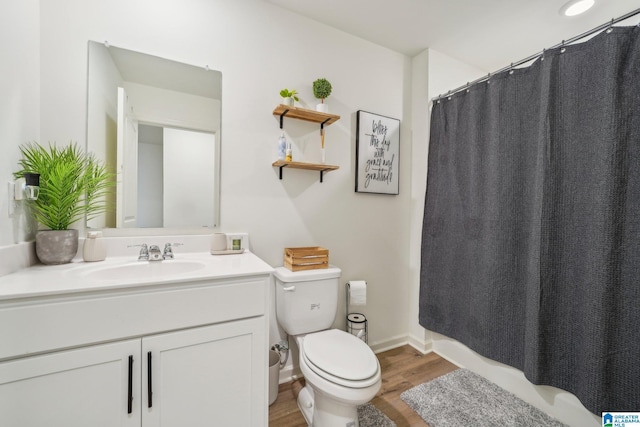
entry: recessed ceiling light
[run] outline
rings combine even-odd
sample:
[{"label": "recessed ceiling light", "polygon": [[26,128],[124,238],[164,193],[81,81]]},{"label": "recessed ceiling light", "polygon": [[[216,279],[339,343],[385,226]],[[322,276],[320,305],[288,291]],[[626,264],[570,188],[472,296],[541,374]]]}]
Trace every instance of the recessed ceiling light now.
[{"label": "recessed ceiling light", "polygon": [[565,16],[575,16],[585,12],[593,6],[596,0],[572,0],[567,3],[560,9],[560,13]]}]

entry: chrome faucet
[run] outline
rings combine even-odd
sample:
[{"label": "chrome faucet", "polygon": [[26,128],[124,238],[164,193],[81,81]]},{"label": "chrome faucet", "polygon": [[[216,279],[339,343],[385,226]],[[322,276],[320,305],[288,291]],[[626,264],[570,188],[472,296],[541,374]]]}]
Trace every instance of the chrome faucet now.
[{"label": "chrome faucet", "polygon": [[163,259],[161,252],[158,245],[152,245],[149,247],[148,260],[151,261],[162,261]]},{"label": "chrome faucet", "polygon": [[173,247],[183,245],[183,243],[166,243],[162,253],[158,245],[151,245],[149,246],[145,243],[142,244],[134,245],[130,245],[127,247],[140,247],[140,251],[138,257],[138,261],[161,261],[165,259],[174,259]]}]

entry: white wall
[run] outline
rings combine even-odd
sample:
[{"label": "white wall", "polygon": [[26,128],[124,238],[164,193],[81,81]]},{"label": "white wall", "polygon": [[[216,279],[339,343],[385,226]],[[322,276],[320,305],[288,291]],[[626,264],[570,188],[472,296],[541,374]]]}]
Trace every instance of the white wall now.
[{"label": "white wall", "polygon": [[163,173],[164,185],[163,198],[163,222],[165,227],[186,227],[196,225],[203,227],[212,227],[213,219],[211,215],[214,205],[213,183],[215,179],[214,172],[211,166],[215,153],[215,134],[164,127],[163,158],[164,162]]},{"label": "white wall", "polygon": [[[0,53],[2,60],[0,67],[0,143],[0,256],[5,262],[0,263],[0,274],[5,274],[28,264],[31,245],[21,244],[16,247],[15,243],[21,242],[32,237],[35,224],[27,223],[19,202],[16,211],[10,196],[8,182],[13,180],[13,172],[18,169],[17,161],[20,157],[19,144],[39,139],[40,100],[40,70],[39,47],[40,38],[39,19],[39,0],[26,0],[18,2],[4,2],[0,16]],[[9,214],[10,208],[14,214]]]},{"label": "white wall", "polygon": [[123,86],[136,108],[135,112],[137,121],[168,126],[180,127],[210,132],[217,132],[220,127],[220,100],[193,95],[131,82],[124,82]]},{"label": "white wall", "polygon": [[138,192],[137,223],[138,227],[162,227],[163,221],[163,168],[163,159],[162,128],[157,128],[160,132],[156,132],[160,141],[147,141],[139,139],[138,144]]}]

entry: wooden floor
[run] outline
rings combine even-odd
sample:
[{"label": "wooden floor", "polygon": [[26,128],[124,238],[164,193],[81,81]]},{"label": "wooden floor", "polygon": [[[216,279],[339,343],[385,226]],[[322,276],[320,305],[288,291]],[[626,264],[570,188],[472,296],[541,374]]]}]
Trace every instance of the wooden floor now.
[{"label": "wooden floor", "polygon": [[[382,370],[382,387],[372,402],[377,408],[383,412],[400,427],[416,426],[429,427],[420,417],[400,399],[400,394],[406,390],[457,369],[457,367],[434,353],[424,355],[408,345],[377,354]],[[277,401],[269,408],[269,425],[273,427],[306,427],[307,425],[297,406],[296,398],[299,391],[304,385],[304,380],[298,380],[290,383],[280,384]]]}]

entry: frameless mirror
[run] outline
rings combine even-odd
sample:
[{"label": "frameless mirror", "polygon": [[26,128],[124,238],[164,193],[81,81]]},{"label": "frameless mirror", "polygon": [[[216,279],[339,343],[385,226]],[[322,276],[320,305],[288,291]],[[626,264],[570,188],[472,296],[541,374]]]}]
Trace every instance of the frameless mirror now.
[{"label": "frameless mirror", "polygon": [[87,228],[210,228],[218,226],[220,177],[221,72],[185,64],[96,42],[90,41],[88,59],[87,150],[103,161],[115,178],[115,190],[109,202],[116,207],[104,215],[87,221]]}]

